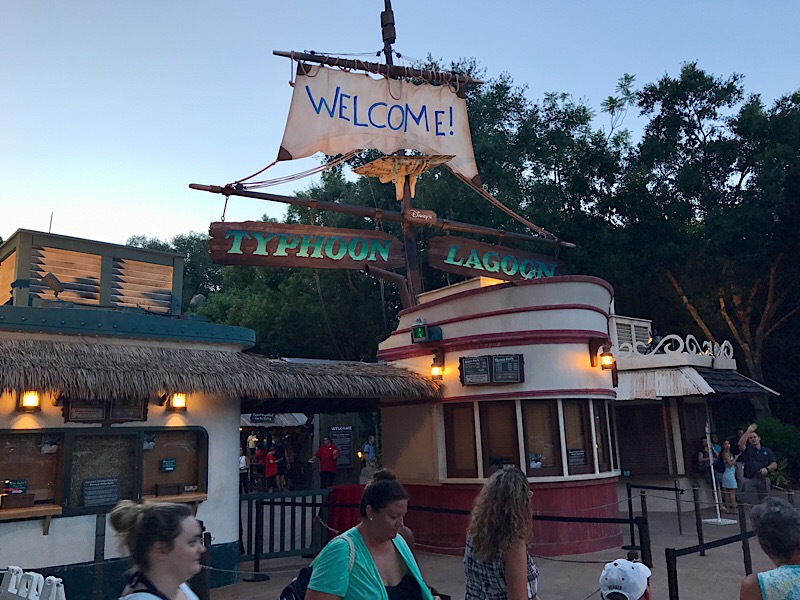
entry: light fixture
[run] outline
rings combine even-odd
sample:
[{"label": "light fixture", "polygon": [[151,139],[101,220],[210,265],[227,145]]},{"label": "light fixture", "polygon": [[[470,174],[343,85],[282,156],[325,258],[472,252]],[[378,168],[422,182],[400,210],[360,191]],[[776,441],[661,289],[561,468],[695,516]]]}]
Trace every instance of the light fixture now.
[{"label": "light fixture", "polygon": [[173,393],[169,398],[167,405],[167,410],[174,412],[185,412],[187,409],[186,393]]},{"label": "light fixture", "polygon": [[445,368],[444,355],[444,349],[435,349],[433,355],[433,361],[431,365],[431,378],[434,380],[442,380]]},{"label": "light fixture", "polygon": [[20,412],[39,412],[41,409],[41,405],[39,393],[35,391],[26,391],[18,395],[16,410]]},{"label": "light fixture", "polygon": [[588,346],[591,367],[596,367],[598,364],[598,354],[601,348],[603,348],[604,353],[610,342],[607,337],[595,337],[589,339]]},{"label": "light fixture", "polygon": [[610,348],[605,347],[599,357],[599,361],[602,369],[607,370],[612,369],[614,365],[615,361],[614,356],[610,349]]}]

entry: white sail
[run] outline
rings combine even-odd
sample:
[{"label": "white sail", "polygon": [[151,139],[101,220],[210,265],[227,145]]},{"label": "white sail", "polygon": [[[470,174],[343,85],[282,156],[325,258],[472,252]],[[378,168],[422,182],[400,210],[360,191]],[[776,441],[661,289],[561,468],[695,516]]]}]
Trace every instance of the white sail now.
[{"label": "white sail", "polygon": [[414,149],[426,154],[454,155],[448,166],[471,181],[478,176],[474,155],[465,102],[449,86],[419,85],[402,80],[376,79],[369,75],[322,67],[309,67],[308,74],[296,76],[292,100],[278,160],[288,160],[306,157],[319,151],[329,155],[343,154],[358,149],[376,149],[387,155],[401,149]]}]

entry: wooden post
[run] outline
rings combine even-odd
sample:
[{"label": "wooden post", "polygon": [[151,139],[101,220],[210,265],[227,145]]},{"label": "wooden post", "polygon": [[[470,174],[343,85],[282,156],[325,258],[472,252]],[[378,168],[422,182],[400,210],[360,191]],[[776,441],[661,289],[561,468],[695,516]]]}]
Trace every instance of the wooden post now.
[{"label": "wooden post", "polygon": [[[409,283],[413,304],[418,304],[417,295],[422,292],[421,275],[420,277],[418,254],[416,236],[416,230],[413,224],[404,219],[402,224],[403,234],[403,241],[407,264],[407,276]],[[404,180],[402,204],[402,212],[407,215],[412,207],[411,188],[410,180],[411,175],[405,175]]]}]

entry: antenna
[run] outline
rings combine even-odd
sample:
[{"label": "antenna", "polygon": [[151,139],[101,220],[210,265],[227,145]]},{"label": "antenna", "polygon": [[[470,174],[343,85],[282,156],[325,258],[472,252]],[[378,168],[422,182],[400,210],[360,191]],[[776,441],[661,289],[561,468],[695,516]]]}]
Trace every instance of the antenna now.
[{"label": "antenna", "polygon": [[50,221],[48,231],[48,233],[51,233],[52,228],[53,216],[54,213],[51,211]]}]

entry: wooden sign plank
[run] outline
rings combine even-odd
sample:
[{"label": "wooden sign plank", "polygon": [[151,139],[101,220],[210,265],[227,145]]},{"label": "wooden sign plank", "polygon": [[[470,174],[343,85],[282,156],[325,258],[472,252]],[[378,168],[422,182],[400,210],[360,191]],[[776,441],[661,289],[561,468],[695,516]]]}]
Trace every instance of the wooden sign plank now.
[{"label": "wooden sign plank", "polygon": [[394,237],[381,231],[344,229],[327,227],[247,221],[243,222],[213,222],[209,229],[212,261],[217,264],[344,269],[363,269],[367,264],[381,268],[395,268],[405,265],[402,243]]},{"label": "wooden sign plank", "polygon": [[555,276],[557,267],[561,264],[556,258],[497,245],[488,244],[465,238],[453,236],[440,236],[429,239],[427,252],[429,265],[441,270],[474,277],[482,276],[511,281]]}]

